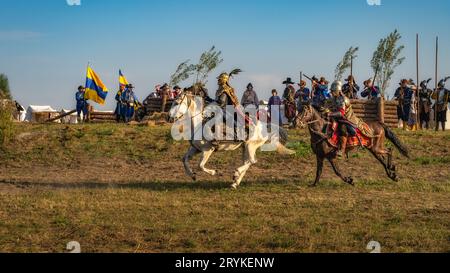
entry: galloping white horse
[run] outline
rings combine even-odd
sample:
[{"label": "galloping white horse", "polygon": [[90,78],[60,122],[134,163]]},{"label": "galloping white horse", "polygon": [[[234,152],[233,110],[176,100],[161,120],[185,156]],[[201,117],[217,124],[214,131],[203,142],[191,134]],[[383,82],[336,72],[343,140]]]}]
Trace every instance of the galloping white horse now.
[{"label": "galloping white horse", "polygon": [[[192,170],[189,163],[193,156],[201,153],[201,160],[199,166],[201,170],[213,176],[217,175],[218,171],[209,169],[205,167],[212,154],[217,151],[234,151],[243,146],[243,165],[236,169],[233,178],[234,182],[231,188],[237,189],[249,168],[253,165],[257,163],[256,156],[257,150],[270,141],[274,144],[278,153],[286,155],[290,155],[295,153],[284,146],[280,141],[280,136],[283,143],[287,142],[287,134],[285,130],[281,128],[276,132],[273,129],[271,133],[263,133],[268,130],[263,130],[265,125],[261,122],[257,121],[253,129],[253,133],[249,140],[237,142],[233,141],[221,141],[215,142],[209,141],[202,137],[202,140],[196,140],[192,138],[190,141],[191,147],[183,158],[184,167],[187,175],[191,177],[195,182],[196,174]],[[175,100],[170,112],[170,116],[173,120],[178,121],[184,117],[188,119],[191,125],[195,126],[193,132],[197,132],[204,129],[201,121],[198,125],[194,125],[193,119],[199,113],[203,116],[204,108],[197,102],[203,99],[198,100],[194,95],[188,92],[184,92]]]}]

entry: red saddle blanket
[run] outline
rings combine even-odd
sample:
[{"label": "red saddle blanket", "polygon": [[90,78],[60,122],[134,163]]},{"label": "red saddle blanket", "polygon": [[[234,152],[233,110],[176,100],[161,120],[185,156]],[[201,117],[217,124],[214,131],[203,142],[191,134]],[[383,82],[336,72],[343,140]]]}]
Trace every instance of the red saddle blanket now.
[{"label": "red saddle blanket", "polygon": [[[367,147],[371,145],[371,137],[367,136],[363,133],[362,133],[360,129],[356,128],[355,127],[356,134],[353,136],[349,136],[347,139],[347,146],[348,148],[360,146],[365,147]],[[329,144],[337,148],[339,147],[339,134],[337,129],[338,125],[338,123],[333,123],[333,124],[329,126],[328,130],[332,130],[332,135],[328,140]],[[363,125],[369,127],[367,126],[369,125],[365,124]]]}]

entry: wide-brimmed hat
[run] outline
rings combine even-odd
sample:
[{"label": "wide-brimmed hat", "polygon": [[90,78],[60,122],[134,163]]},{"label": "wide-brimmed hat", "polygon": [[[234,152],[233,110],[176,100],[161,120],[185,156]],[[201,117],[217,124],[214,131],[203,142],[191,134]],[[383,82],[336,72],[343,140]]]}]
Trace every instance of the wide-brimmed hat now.
[{"label": "wide-brimmed hat", "polygon": [[282,84],[295,84],[289,76]]},{"label": "wide-brimmed hat", "polygon": [[408,84],[409,84],[409,81],[406,79],[402,79],[399,84],[399,85]]},{"label": "wide-brimmed hat", "polygon": [[366,86],[370,83],[372,83],[372,79],[369,79],[365,81],[362,83]]},{"label": "wide-brimmed hat", "polygon": [[352,82],[350,81],[355,82],[355,78],[351,75],[349,75],[347,79],[344,80],[347,82]]},{"label": "wide-brimmed hat", "polygon": [[306,81],[302,80],[301,79],[300,83],[297,84],[301,87],[305,87],[307,85]]},{"label": "wide-brimmed hat", "polygon": [[326,80],[326,78],[325,77],[321,77],[319,81],[319,83],[324,82],[326,84],[330,83]]}]

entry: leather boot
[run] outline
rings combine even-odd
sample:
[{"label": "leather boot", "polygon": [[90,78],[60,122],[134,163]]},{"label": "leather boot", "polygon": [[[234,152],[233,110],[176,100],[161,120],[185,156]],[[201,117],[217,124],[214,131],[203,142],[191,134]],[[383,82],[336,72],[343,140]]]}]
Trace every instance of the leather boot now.
[{"label": "leather boot", "polygon": [[343,158],[346,151],[347,139],[347,137],[343,136],[342,136],[338,139],[340,139],[340,146],[338,151],[337,152],[337,157],[339,158]]}]

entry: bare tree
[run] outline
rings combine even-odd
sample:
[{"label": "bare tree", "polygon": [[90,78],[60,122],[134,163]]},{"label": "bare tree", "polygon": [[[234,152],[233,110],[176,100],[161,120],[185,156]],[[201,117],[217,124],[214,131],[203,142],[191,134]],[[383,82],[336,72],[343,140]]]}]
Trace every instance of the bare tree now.
[{"label": "bare tree", "polygon": [[350,47],[344,55],[342,60],[337,66],[335,70],[335,80],[340,81],[341,81],[345,72],[350,68],[352,64],[352,60],[356,59],[358,57],[356,54],[359,49],[359,47]]},{"label": "bare tree", "polygon": [[400,57],[401,53],[405,47],[402,45],[397,45],[402,37],[399,32],[396,30],[391,33],[385,38],[380,40],[377,50],[374,52],[373,57],[371,61],[371,66],[377,76],[376,77],[375,82],[378,81],[382,96],[384,96],[387,89],[394,73],[396,68],[402,64],[406,57]]}]

